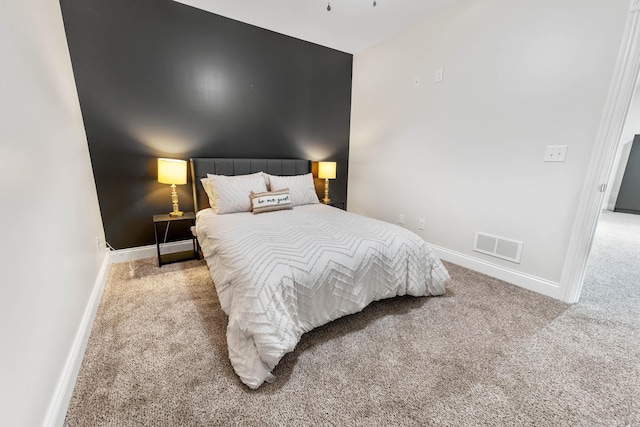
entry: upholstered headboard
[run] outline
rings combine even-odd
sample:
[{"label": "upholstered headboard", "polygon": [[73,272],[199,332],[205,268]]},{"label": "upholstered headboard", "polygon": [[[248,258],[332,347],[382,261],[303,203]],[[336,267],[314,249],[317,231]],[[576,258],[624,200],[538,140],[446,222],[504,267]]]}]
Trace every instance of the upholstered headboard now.
[{"label": "upholstered headboard", "polygon": [[294,159],[247,159],[225,158],[191,158],[190,161],[194,208],[194,213],[209,207],[208,198],[200,182],[200,179],[206,177],[208,173],[212,174],[232,176],[237,175],[243,175],[262,171],[272,175],[288,176],[306,174],[312,172],[312,162],[308,160]]}]

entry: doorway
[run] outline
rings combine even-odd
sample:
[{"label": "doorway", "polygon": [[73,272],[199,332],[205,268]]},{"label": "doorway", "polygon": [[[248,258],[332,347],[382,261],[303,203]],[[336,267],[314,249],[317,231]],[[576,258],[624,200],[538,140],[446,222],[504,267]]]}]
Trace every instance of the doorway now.
[{"label": "doorway", "polygon": [[609,179],[635,90],[640,68],[640,0],[632,0],[623,36],[622,43],[605,109],[594,148],[573,228],[561,279],[561,286],[565,290],[561,299],[569,303],[576,303],[579,299],[585,277],[588,260],[601,211],[604,206],[604,197]]}]

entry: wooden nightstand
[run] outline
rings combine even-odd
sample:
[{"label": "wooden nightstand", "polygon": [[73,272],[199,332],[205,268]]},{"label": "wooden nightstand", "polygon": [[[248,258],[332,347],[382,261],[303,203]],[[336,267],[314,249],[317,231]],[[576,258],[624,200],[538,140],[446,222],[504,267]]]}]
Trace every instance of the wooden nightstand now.
[{"label": "wooden nightstand", "polygon": [[341,200],[335,200],[333,199],[326,203],[321,199],[320,198],[320,202],[329,206],[335,207],[341,209],[341,210],[345,210],[345,202]]},{"label": "wooden nightstand", "polygon": [[[177,222],[188,221],[190,227],[195,225],[195,213],[191,212],[185,212],[183,216],[177,217],[173,217],[168,214],[153,215],[154,230],[157,249],[158,261],[159,267],[165,264],[194,259],[199,259],[199,253],[196,238],[191,232],[189,236],[184,236],[168,241],[166,241],[170,225]],[[165,254],[161,254],[161,247],[163,244],[192,239],[193,249],[191,250]],[[158,225],[166,222],[166,229],[163,231],[164,235],[160,241],[158,234]]]}]

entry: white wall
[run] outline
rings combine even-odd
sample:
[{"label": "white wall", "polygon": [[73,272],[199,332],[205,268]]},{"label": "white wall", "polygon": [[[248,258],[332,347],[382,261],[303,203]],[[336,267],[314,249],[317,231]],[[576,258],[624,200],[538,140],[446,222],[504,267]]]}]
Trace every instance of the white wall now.
[{"label": "white wall", "polygon": [[104,239],[102,224],[83,125],[58,0],[3,0],[0,4],[0,57],[2,61],[0,84],[0,182],[2,182],[0,220],[1,227],[0,260],[2,271],[0,290],[0,334],[2,345],[0,353],[0,424],[8,426],[36,426],[45,423],[49,406],[56,394],[91,294],[106,253],[97,249],[96,236]]},{"label": "white wall", "polygon": [[[542,0],[534,2],[519,0],[462,0],[456,5],[354,56],[348,201],[349,210],[397,223],[399,213],[406,214],[406,226],[440,249],[443,258],[510,278],[513,282],[559,298],[559,283],[580,195],[606,99],[627,16],[628,0]],[[525,242],[520,265],[471,251],[476,230]],[[569,145],[565,163],[543,163],[546,145]],[[434,84],[434,75],[437,68],[444,68],[444,82]],[[420,217],[428,220],[424,232],[416,228]],[[420,87],[414,87],[414,77],[420,77]]]}]

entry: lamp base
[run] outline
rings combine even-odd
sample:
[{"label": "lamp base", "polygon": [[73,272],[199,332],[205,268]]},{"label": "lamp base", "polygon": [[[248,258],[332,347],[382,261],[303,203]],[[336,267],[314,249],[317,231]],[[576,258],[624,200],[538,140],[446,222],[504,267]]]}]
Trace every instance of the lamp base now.
[{"label": "lamp base", "polygon": [[327,204],[331,201],[329,197],[329,179],[325,179],[325,189],[324,194],[323,203]]},{"label": "lamp base", "polygon": [[180,211],[173,211],[168,214],[172,217],[180,217],[184,215],[184,212]]}]

